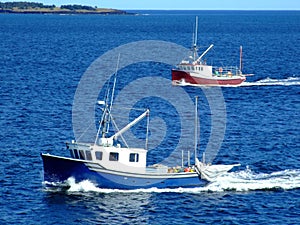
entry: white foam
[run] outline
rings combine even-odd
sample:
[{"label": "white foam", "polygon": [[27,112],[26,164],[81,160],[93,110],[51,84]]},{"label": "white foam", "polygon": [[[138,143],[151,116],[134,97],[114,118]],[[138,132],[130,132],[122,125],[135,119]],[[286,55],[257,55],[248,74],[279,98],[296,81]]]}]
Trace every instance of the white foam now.
[{"label": "white foam", "polygon": [[255,175],[251,170],[247,169],[248,170],[234,173],[229,173],[225,176],[221,177],[215,182],[211,183],[205,187],[208,191],[221,191],[232,190],[240,192],[241,191],[266,190],[279,189],[288,190],[293,189],[300,188],[300,170],[288,170],[266,174],[260,173]]},{"label": "white foam", "polygon": [[300,77],[290,77],[283,79],[274,79],[267,77],[269,78],[267,78],[253,82],[245,82],[240,85],[241,86],[289,86],[300,85]]},{"label": "white foam", "polygon": [[67,182],[70,187],[68,190],[68,192],[99,192],[99,188],[96,187],[93,183],[88,180],[85,180],[78,183],[76,183],[74,178],[72,177],[68,179]]},{"label": "white foam", "polygon": [[154,188],[150,188],[129,190],[109,189],[105,189],[96,187],[93,183],[87,180],[77,183],[75,182],[74,178],[69,178],[68,183],[70,187],[67,192],[88,192],[111,193],[141,193],[139,192],[148,193],[193,193],[214,192],[218,192],[233,191],[240,192],[262,190],[275,190],[277,189],[288,190],[300,188],[300,170],[287,170],[275,172],[269,174],[261,173],[254,174],[248,167],[246,170],[235,172],[228,173],[211,183],[204,187],[190,188],[178,188],[172,189],[168,188],[162,189]]}]

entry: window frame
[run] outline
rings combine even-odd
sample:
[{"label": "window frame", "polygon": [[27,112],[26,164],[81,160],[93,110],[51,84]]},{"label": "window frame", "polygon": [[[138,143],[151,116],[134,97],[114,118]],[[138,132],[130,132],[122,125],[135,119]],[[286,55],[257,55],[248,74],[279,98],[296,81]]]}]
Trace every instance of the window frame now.
[{"label": "window frame", "polygon": [[129,162],[139,162],[139,154],[137,153],[130,153],[129,156]]},{"label": "window frame", "polygon": [[77,149],[75,149],[73,151],[74,153],[74,157],[75,159],[79,159],[79,153]]},{"label": "window frame", "polygon": [[117,152],[110,152],[109,155],[109,161],[119,161],[119,153]]},{"label": "window frame", "polygon": [[86,160],[87,160],[91,161],[92,159],[92,154],[90,150],[86,150],[85,152]]},{"label": "window frame", "polygon": [[85,151],[83,150],[79,150],[79,159],[84,160],[85,160]]},{"label": "window frame", "polygon": [[[101,161],[103,158],[103,152],[101,151],[95,151],[95,156],[96,160],[97,160]],[[99,156],[99,157],[98,158],[98,156]]]}]

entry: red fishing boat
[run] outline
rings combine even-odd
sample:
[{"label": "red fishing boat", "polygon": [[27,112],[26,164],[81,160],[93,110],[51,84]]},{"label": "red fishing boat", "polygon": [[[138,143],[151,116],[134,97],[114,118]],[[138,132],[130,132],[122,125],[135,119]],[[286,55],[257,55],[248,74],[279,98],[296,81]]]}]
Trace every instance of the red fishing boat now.
[{"label": "red fishing boat", "polygon": [[194,42],[191,50],[191,54],[187,58],[183,60],[177,65],[175,69],[172,69],[172,83],[175,85],[193,85],[216,86],[235,86],[239,85],[246,80],[247,75],[242,73],[242,45],[240,48],[240,64],[239,68],[235,66],[216,66],[208,65],[203,58],[208,51],[214,46],[210,45],[200,56],[198,55],[197,38],[198,17],[196,17],[196,30],[193,38]]}]

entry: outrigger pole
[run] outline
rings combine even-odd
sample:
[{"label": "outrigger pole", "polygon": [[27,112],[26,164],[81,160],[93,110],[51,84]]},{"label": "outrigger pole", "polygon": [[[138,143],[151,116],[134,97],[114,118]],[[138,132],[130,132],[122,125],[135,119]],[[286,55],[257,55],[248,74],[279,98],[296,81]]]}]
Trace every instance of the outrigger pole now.
[{"label": "outrigger pole", "polygon": [[198,96],[196,96],[195,99],[195,125],[194,136],[195,134],[194,139],[195,144],[194,149],[194,154],[195,162],[196,164],[197,154],[197,148],[198,142],[197,144],[198,128]]},{"label": "outrigger pole", "polygon": [[242,46],[240,46],[240,65],[239,68],[241,74],[242,72]]}]

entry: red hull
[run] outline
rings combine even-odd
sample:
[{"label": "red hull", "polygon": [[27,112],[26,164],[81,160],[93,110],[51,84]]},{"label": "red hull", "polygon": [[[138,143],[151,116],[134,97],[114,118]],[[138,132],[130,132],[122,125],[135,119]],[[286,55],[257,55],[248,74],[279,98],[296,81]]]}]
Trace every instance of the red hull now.
[{"label": "red hull", "polygon": [[233,78],[235,77],[229,78],[216,77],[215,79],[204,78],[198,77],[194,77],[189,74],[189,73],[179,70],[172,70],[172,81],[177,81],[179,82],[184,81],[185,83],[203,85],[216,86],[235,85],[239,85],[247,79],[245,77]]}]

